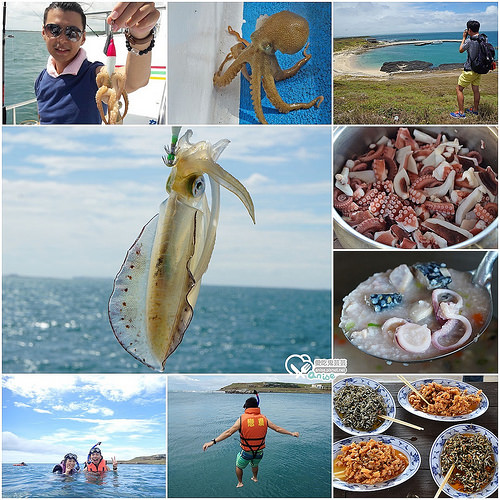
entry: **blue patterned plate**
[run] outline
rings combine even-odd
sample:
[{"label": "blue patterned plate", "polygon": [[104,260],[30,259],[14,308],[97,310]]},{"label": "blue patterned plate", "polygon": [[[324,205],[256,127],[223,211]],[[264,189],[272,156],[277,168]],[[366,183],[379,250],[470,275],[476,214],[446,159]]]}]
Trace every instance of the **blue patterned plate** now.
[{"label": "blue patterned plate", "polygon": [[[341,380],[335,384],[332,389],[334,395],[347,384],[359,386],[367,386],[377,391],[383,398],[387,411],[386,415],[395,418],[396,414],[396,409],[394,399],[388,390],[382,385],[374,380],[362,377],[350,377]],[[333,406],[333,419],[335,424],[341,429],[347,433],[353,435],[375,435],[383,433],[391,426],[392,422],[388,420],[383,420],[382,424],[373,431],[363,431],[348,427],[344,424],[335,410],[335,406]]]},{"label": "blue patterned plate", "polygon": [[[409,403],[408,399],[409,395],[412,391],[405,384],[399,391],[397,397],[399,404],[407,411],[423,418],[439,421],[455,422],[468,421],[478,417],[487,411],[490,402],[484,393],[481,394],[481,400],[478,407],[472,412],[464,415],[454,416],[443,416],[433,415],[417,410]],[[423,386],[432,382],[435,382],[444,386],[453,387],[457,387],[462,391],[467,390],[467,394],[473,394],[480,390],[462,381],[439,378],[421,379],[410,383],[418,390]]]},{"label": "blue patterned plate", "polygon": [[[495,457],[498,460],[498,442],[497,438],[492,432],[485,428],[474,424],[457,424],[445,430],[437,437],[432,446],[430,451],[429,460],[431,471],[434,480],[439,487],[443,481],[447,471],[442,471],[440,460],[442,450],[444,445],[447,440],[457,434],[469,433],[470,434],[475,433],[483,435],[487,437],[492,445]],[[457,490],[446,484],[443,489],[444,493],[451,497],[460,498],[485,498],[493,494],[498,489],[498,462],[494,475],[490,483],[483,489],[473,494],[468,494]]]},{"label": "blue patterned plate", "polygon": [[333,448],[333,454],[334,460],[341,451],[342,447],[353,443],[357,443],[371,439],[390,445],[395,449],[405,454],[409,463],[406,469],[398,476],[389,480],[374,484],[365,484],[349,483],[334,478],[333,485],[336,488],[349,491],[368,492],[390,488],[400,484],[411,478],[419,469],[421,462],[421,458],[417,449],[409,443],[396,437],[385,435],[368,436],[353,436],[334,443]]}]

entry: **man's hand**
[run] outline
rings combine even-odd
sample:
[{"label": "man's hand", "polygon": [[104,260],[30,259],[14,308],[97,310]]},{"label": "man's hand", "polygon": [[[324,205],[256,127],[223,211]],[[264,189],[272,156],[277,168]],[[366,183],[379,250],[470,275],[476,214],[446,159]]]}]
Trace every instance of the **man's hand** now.
[{"label": "man's hand", "polygon": [[292,432],[291,435],[298,438],[299,436],[299,432]]},{"label": "man's hand", "polygon": [[214,444],[213,441],[212,441],[205,443],[203,446],[203,451],[205,451]]},{"label": "man's hand", "polygon": [[130,34],[137,39],[145,38],[156,24],[160,16],[160,12],[155,7],[153,2],[120,2],[115,5],[113,10],[106,20],[112,26],[113,32],[121,28],[129,28]]},{"label": "man's hand", "polygon": [[117,469],[117,463],[116,458],[114,455],[112,458],[113,469]]}]

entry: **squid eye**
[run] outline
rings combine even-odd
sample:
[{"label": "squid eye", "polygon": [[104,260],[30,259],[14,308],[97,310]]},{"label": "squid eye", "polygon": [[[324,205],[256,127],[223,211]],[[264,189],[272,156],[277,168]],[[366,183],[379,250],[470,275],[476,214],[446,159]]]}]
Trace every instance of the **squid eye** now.
[{"label": "squid eye", "polygon": [[200,197],[204,194],[205,190],[205,181],[203,176],[198,177],[194,178],[192,185],[191,192],[192,190],[192,195],[196,198]]}]

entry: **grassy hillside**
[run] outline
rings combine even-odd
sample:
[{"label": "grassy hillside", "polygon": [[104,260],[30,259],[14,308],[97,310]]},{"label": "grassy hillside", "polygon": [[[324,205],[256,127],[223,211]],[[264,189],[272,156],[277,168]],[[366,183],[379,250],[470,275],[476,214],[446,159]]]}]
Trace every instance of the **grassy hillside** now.
[{"label": "grassy hillside", "polygon": [[[480,87],[481,99],[479,116],[468,115],[466,120],[458,120],[450,117],[449,113],[458,110],[455,87],[461,71],[435,71],[406,74],[396,74],[385,78],[372,77],[334,76],[334,124],[446,124],[450,123],[469,124],[493,124],[498,122],[498,75],[496,71],[483,75]],[[464,91],[466,108],[472,106],[473,98],[471,89],[467,87]]]},{"label": "grassy hillside", "polygon": [[162,465],[166,463],[166,454],[157,454],[159,455],[143,456],[139,456],[127,461],[120,460],[116,461],[120,464],[153,464]]},{"label": "grassy hillside", "polygon": [[327,383],[319,382],[315,384],[285,383],[277,382],[257,382],[255,383],[233,383],[220,389],[222,391],[229,393],[252,394],[254,389],[255,390],[260,393],[312,393],[326,393],[331,391],[331,383]]}]

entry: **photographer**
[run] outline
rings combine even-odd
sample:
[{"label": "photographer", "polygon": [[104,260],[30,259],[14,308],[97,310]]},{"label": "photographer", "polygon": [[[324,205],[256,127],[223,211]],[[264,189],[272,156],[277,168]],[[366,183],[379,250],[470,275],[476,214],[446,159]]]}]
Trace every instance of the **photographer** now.
[{"label": "photographer", "polygon": [[[480,22],[471,19],[467,23],[467,28],[463,33],[463,38],[459,48],[460,53],[467,51],[467,61],[465,62],[463,71],[458,80],[456,91],[459,111],[450,113],[451,117],[459,119],[466,119],[466,113],[470,113],[474,115],[478,115],[478,108],[480,100],[480,95],[479,86],[481,78],[481,74],[474,72],[471,66],[471,60],[475,58],[479,50],[479,43],[478,38],[480,26]],[[464,109],[464,88],[470,86],[471,86],[474,98],[473,108]]]}]

